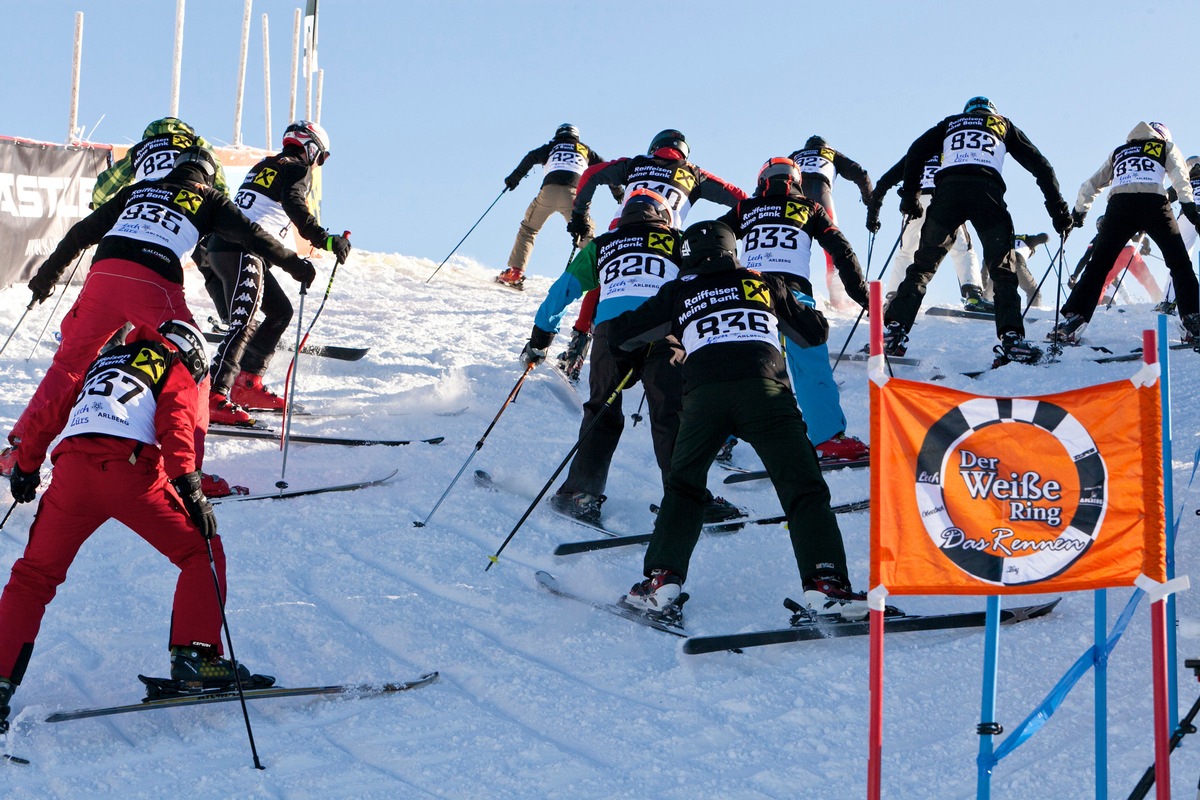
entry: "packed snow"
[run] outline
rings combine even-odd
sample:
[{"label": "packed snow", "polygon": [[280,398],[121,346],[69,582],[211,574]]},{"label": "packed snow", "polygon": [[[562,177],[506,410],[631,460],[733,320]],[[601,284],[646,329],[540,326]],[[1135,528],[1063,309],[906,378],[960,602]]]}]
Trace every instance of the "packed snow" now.
[{"label": "packed snow", "polygon": [[[553,546],[595,534],[544,509],[535,509],[489,572],[484,567],[576,441],[582,398],[546,364],[534,369],[480,448],[474,449],[523,371],[518,356],[551,278],[530,276],[522,293],[495,284],[498,267],[454,258],[429,282],[433,261],[356,251],[339,271],[311,341],[372,348],[358,363],[303,356],[298,365],[297,398],[314,416],[294,419],[294,431],[409,439],[445,436],[444,444],[391,447],[291,446],[284,475],[277,443],[209,436],[205,468],[261,493],[282,477],[296,488],[400,473],[387,484],[350,493],[219,505],[218,517],[228,559],[228,619],[238,659],[286,686],[404,680],[437,669],[440,680],[415,692],[365,699],[302,698],[253,701],[248,710],[264,771],[254,769],[241,709],[235,702],[47,724],[54,711],[138,701],[143,693],[136,674],[168,675],[167,638],[175,569],[129,530],[110,522],[87,543],[47,614],[25,681],[14,697],[13,725],[0,750],[30,759],[29,766],[0,766],[0,794],[7,797],[470,798],[852,798],[866,795],[869,658],[866,638],[818,641],[696,656],[682,654],[678,639],[547,593],[533,580],[536,569],[553,572],[567,587],[598,601],[614,600],[641,577],[642,546],[557,558]],[[981,629],[890,635],[886,641],[883,795],[895,798],[969,798],[975,796],[983,645]],[[733,535],[702,537],[693,559],[685,624],[693,635],[785,626],[783,599],[801,591],[783,526],[753,526]],[[989,366],[995,335],[990,322],[923,316],[913,330],[909,354],[924,362],[896,373],[979,393],[1033,395],[1126,377],[1138,363],[1095,365],[1091,348],[1070,348],[1055,366],[1006,366],[973,381],[959,373]],[[1087,676],[1042,730],[996,768],[992,786],[996,798],[1094,797],[1092,675]],[[1000,631],[998,722],[1015,727],[1092,641],[1092,596],[1067,595],[1052,615]],[[1109,791],[1124,798],[1154,757],[1148,607],[1144,602],[1110,662]],[[605,522],[620,532],[649,532],[661,490],[647,427],[627,423],[608,484]],[[1194,353],[1172,353],[1176,500],[1183,511],[1177,557],[1181,575],[1196,562],[1196,492],[1188,490],[1199,422]],[[30,312],[0,361],[0,420],[8,430],[50,361],[54,323],[39,347],[33,343],[52,311],[53,299]],[[1127,353],[1156,318],[1149,302],[1097,311],[1088,343]],[[1198,693],[1183,658],[1200,657],[1200,611],[1194,591],[1179,597],[1180,717]],[[844,363],[837,370],[851,433],[867,438],[868,416],[865,364]],[[714,466],[710,488],[758,516],[779,513],[768,483],[720,484],[726,473]],[[868,513],[839,516],[856,586],[868,581]],[[0,562],[19,557],[35,508],[19,506],[0,534]],[[895,600],[911,612],[981,610],[983,598],[915,597]],[[835,504],[868,497],[867,470],[827,474]],[[1187,740],[1171,764],[1176,796],[1191,796],[1200,765]],[[0,334],[11,332],[30,296],[20,286],[0,293]],[[196,273],[188,271],[188,298],[199,321],[214,313]],[[305,326],[319,303],[333,261],[325,259],[302,313]],[[830,311],[832,351],[841,349],[856,317]],[[1053,308],[1030,311],[1029,337],[1039,340],[1053,323]],[[473,461],[426,527],[417,528],[472,454]],[[470,479],[474,468],[490,470],[504,490],[485,492]],[[288,361],[281,353],[266,378],[281,389]],[[1109,614],[1114,621],[1131,591],[1110,591]],[[741,467],[759,465],[744,443],[733,456]],[[636,408],[642,392],[635,386],[623,397],[627,414]],[[864,321],[849,344],[854,351],[867,340]],[[551,352],[565,348],[572,313]]]}]

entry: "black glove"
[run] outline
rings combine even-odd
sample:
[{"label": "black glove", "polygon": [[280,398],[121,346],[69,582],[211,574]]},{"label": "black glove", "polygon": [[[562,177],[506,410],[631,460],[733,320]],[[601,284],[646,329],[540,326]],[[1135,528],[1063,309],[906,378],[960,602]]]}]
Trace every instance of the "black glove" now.
[{"label": "black glove", "polygon": [[876,233],[881,229],[881,224],[879,218],[880,207],[875,204],[871,204],[868,208],[866,218],[866,227],[869,232]]},{"label": "black glove", "polygon": [[1200,211],[1198,211],[1196,203],[1191,202],[1189,203],[1181,203],[1181,210],[1184,216],[1195,226],[1200,228]]},{"label": "black glove", "polygon": [[1074,226],[1074,219],[1066,204],[1060,197],[1055,200],[1046,200],[1045,205],[1046,209],[1052,220],[1052,226],[1057,234],[1063,235],[1070,231]]},{"label": "black glove", "polygon": [[308,260],[303,258],[298,255],[294,255],[280,265],[282,269],[299,282],[300,282],[305,289],[309,288],[315,279],[316,275],[315,266]]},{"label": "black glove", "polygon": [[40,304],[52,295],[55,287],[56,281],[52,279],[40,269],[30,280],[27,285],[33,294],[33,298]]},{"label": "black glove", "polygon": [[535,325],[532,329],[531,334],[521,353],[521,360],[528,365],[537,365],[543,362],[547,355],[547,351],[555,336],[555,333],[542,330]]},{"label": "black glove", "polygon": [[1143,238],[1140,253],[1142,255],[1150,255],[1151,251],[1151,246],[1149,237]]},{"label": "black glove", "polygon": [[334,253],[336,259],[339,264],[344,264],[352,249],[349,239],[341,235],[331,235],[327,237],[325,244],[325,249]]},{"label": "black glove", "polygon": [[506,177],[503,181],[507,191],[514,191],[518,186],[522,178],[515,173],[513,173]]},{"label": "black glove", "polygon": [[14,464],[10,480],[10,489],[12,496],[16,503],[26,503],[31,502],[35,499],[37,489],[40,484],[40,470],[35,470],[31,473],[27,473]]},{"label": "black glove", "polygon": [[584,214],[573,213],[567,225],[567,229],[568,233],[572,234],[573,240],[576,246],[583,240],[592,236],[594,231],[591,220]]},{"label": "black glove", "polygon": [[1076,209],[1071,212],[1071,217],[1073,228],[1082,228],[1087,212]]},{"label": "black glove", "polygon": [[909,219],[918,219],[922,217],[923,211],[917,196],[907,196],[901,198],[900,205],[900,209],[901,213],[909,217]]},{"label": "black glove", "polygon": [[201,473],[197,470],[180,476],[170,481],[178,493],[189,516],[206,539],[212,539],[217,531],[217,522],[213,508],[201,490]]}]

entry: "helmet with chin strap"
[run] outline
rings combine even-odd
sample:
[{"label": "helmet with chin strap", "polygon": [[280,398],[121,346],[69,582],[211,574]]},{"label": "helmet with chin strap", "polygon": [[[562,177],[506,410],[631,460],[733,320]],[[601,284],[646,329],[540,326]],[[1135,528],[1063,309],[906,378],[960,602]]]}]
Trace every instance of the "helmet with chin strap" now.
[{"label": "helmet with chin strap", "polygon": [[193,145],[181,151],[176,158],[174,165],[176,169],[188,165],[196,167],[202,173],[204,182],[208,185],[213,186],[217,172],[217,162],[215,156],[207,149],[198,145]]},{"label": "helmet with chin strap", "polygon": [[658,133],[652,140],[648,149],[647,154],[652,156],[658,149],[665,148],[672,148],[679,151],[685,159],[689,156],[690,149],[683,133],[674,129],[667,129]]},{"label": "helmet with chin strap", "polygon": [[158,332],[176,347],[181,361],[188,369],[195,381],[199,383],[209,370],[203,335],[192,323],[184,320],[168,320],[158,327]]},{"label": "helmet with chin strap", "polygon": [[557,127],[555,134],[555,138],[568,138],[578,140],[580,135],[578,129],[575,125],[564,123]]},{"label": "helmet with chin strap", "polygon": [[792,185],[799,186],[801,181],[801,173],[799,167],[793,159],[782,157],[770,158],[762,167],[758,175],[758,188],[763,191],[770,181],[786,181],[789,189]]},{"label": "helmet with chin strap", "polygon": [[284,146],[296,146],[304,149],[309,164],[316,166],[322,166],[330,155],[330,142],[327,132],[317,123],[304,120],[299,120],[289,125],[285,130],[282,142]]}]

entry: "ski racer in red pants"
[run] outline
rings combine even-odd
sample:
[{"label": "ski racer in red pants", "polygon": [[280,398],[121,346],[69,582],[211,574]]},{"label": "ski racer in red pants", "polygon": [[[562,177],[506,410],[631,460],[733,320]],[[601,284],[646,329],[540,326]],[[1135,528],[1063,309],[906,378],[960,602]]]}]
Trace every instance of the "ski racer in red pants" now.
[{"label": "ski racer in red pants", "polygon": [[[217,686],[234,682],[233,665],[221,657],[221,602],[215,589],[218,581],[225,598],[225,560],[213,510],[201,490],[194,449],[194,430],[201,405],[196,385],[208,373],[202,334],[190,323],[172,319],[158,329],[136,327],[130,343],[111,349],[92,362],[69,418],[66,436],[53,452],[54,480],[41,499],[23,556],[16,562],[0,599],[0,729],[6,729],[11,695],[24,677],[45,610],[85,541],[110,518],[125,524],[179,568],[169,638],[172,656],[172,678],[199,686]],[[10,486],[15,502],[32,502],[40,481],[40,466],[59,426],[46,408],[28,417]]]},{"label": "ski racer in red pants", "polygon": [[[97,243],[96,255],[80,295],[61,324],[61,344],[39,386],[8,437],[13,446],[0,455],[0,475],[9,473],[30,415],[40,414],[53,434],[61,431],[85,369],[110,337],[127,322],[154,327],[169,319],[193,319],[184,299],[182,258],[193,251],[199,238],[213,232],[240,243],[294,275],[307,286],[315,278],[315,268],[247,219],[227,196],[211,187],[217,171],[213,155],[199,146],[182,150],[175,167],[164,179],[134,183],[72,227],[28,284],[37,302],[46,300],[67,265],[89,246]],[[208,422],[207,405],[199,416],[197,455],[202,461],[202,440]]]}]

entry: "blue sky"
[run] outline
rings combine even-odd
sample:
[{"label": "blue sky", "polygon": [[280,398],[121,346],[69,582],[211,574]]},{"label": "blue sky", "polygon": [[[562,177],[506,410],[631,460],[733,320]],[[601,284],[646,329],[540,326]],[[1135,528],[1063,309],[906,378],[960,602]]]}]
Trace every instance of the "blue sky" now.
[{"label": "blue sky", "polygon": [[[1200,152],[1200,116],[1194,96],[1190,31],[1198,30],[1200,4],[1170,0],[1157,4],[1026,2],[987,4],[952,2],[747,2],[738,11],[728,2],[408,2],[401,0],[322,0],[319,57],[326,76],[322,122],[331,134],[334,156],[326,167],[324,221],[334,229],[350,229],[361,248],[441,260],[499,194],[504,176],[563,121],[579,125],[584,140],[607,158],[642,153],[657,130],[676,126],[688,136],[694,163],[749,190],[764,159],[790,153],[816,132],[878,177],[901,156],[913,139],[976,93],[987,95],[1050,158],[1068,200],[1140,118],[1164,121],[1187,154]],[[169,111],[175,3],[168,0],[0,0],[6,27],[6,56],[21,76],[5,81],[2,134],[60,141],[67,135],[74,12],[85,12],[80,121],[98,142],[133,142],[147,123]],[[242,0],[190,0],[187,5],[180,115],[213,141],[232,142]],[[274,146],[287,116],[293,12],[301,0],[256,0],[253,10],[242,141],[263,146],[261,14],[270,15]],[[521,217],[541,181],[537,170],[497,204],[458,252],[502,268]],[[1004,171],[1017,232],[1051,229],[1033,178],[1010,159]],[[539,237],[529,269],[543,275],[559,275],[571,248],[564,224],[555,216]],[[865,210],[851,185],[839,180],[833,192],[841,226],[866,262]],[[895,200],[888,198],[870,271],[877,272],[900,229]],[[1098,209],[1066,248],[1071,266],[1082,252]],[[610,197],[600,193],[595,214],[603,225],[614,208]],[[701,202],[688,220],[717,216],[722,208]],[[1031,265],[1040,276],[1049,259],[1040,252]],[[954,286],[946,275],[934,287]]]}]

